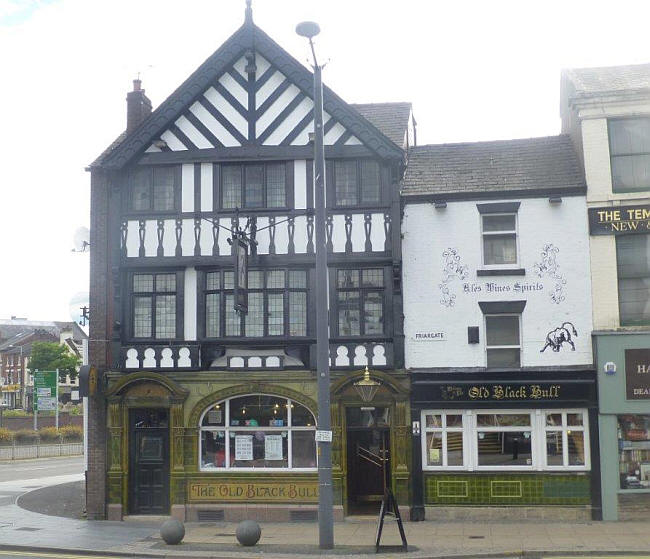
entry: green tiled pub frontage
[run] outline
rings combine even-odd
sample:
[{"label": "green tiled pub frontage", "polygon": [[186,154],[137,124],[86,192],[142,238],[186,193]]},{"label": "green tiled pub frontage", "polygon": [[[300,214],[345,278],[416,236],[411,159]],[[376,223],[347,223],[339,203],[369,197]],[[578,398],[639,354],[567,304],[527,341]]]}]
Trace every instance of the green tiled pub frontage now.
[{"label": "green tiled pub frontage", "polygon": [[598,331],[593,333],[598,371],[599,411],[599,430],[600,434],[603,520],[647,520],[650,516],[650,334],[625,331]]},{"label": "green tiled pub frontage", "polygon": [[594,370],[519,373],[440,373],[428,371],[412,371],[411,413],[413,444],[413,462],[411,519],[510,519],[588,520],[600,518],[596,384]]}]

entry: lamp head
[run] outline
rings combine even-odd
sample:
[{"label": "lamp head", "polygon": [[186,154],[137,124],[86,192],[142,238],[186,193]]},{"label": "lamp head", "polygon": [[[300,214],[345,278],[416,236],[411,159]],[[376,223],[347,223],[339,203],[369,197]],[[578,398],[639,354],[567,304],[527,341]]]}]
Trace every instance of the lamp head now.
[{"label": "lamp head", "polygon": [[299,23],[296,27],[296,33],[301,36],[311,39],[320,33],[320,27],[316,22],[306,21]]}]

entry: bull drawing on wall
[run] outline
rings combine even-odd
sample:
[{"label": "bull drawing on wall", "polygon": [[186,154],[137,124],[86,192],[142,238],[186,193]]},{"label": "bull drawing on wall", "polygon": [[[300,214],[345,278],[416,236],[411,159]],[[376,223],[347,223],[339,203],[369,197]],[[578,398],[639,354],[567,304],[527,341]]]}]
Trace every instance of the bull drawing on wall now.
[{"label": "bull drawing on wall", "polygon": [[[554,329],[547,333],[546,338],[546,344],[540,352],[544,352],[550,346],[554,352],[559,352],[565,342],[571,346],[572,351],[575,351],[575,345],[572,339],[572,335],[576,337],[579,336],[575,327],[571,322],[564,322],[561,326]],[[571,331],[566,327],[571,326]]]}]

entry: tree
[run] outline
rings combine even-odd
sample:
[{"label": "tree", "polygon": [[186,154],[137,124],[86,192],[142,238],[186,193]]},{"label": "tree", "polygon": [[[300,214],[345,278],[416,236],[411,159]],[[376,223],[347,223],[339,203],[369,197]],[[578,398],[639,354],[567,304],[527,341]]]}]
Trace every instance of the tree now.
[{"label": "tree", "polygon": [[46,371],[59,370],[59,381],[64,383],[67,375],[73,380],[77,375],[77,367],[81,364],[81,360],[70,352],[66,346],[52,342],[34,342],[32,345],[28,368],[32,375],[35,370]]}]

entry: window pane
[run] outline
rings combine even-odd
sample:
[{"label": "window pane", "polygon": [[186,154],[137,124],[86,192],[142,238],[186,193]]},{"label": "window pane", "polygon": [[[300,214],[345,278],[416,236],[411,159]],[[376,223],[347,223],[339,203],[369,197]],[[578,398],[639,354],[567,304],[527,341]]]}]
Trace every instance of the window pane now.
[{"label": "window pane", "polygon": [[463,425],[462,420],[462,415],[447,415],[446,418],[446,425],[448,428],[451,427],[455,427],[462,428]]},{"label": "window pane", "polygon": [[573,431],[569,430],[567,433],[567,439],[569,459],[569,465],[576,466],[581,466],[585,464],[584,445],[584,431]]},{"label": "window pane", "polygon": [[357,165],[356,161],[336,161],[334,164],[336,190],[336,204],[340,206],[348,206],[357,204],[357,179],[356,175],[357,169]]},{"label": "window pane", "polygon": [[233,468],[277,468],[288,467],[288,431],[273,431],[265,432],[261,431],[249,432],[234,432],[229,433],[230,454]]},{"label": "window pane", "polygon": [[161,167],[153,169],[153,204],[154,210],[163,211],[174,210],[174,168],[170,167]]},{"label": "window pane", "polygon": [[383,287],[384,281],[383,269],[363,269],[362,272],[362,287]]},{"label": "window pane", "polygon": [[342,288],[351,287],[359,287],[359,270],[338,270],[337,275],[337,286]]},{"label": "window pane", "polygon": [[289,272],[289,288],[307,288],[307,282],[306,271],[299,271],[293,270]]},{"label": "window pane", "polygon": [[151,329],[152,324],[151,297],[134,297],[134,337],[139,338],[150,338],[152,334]]},{"label": "window pane", "polygon": [[339,320],[339,336],[353,336],[360,335],[360,321],[359,298],[359,293],[355,291],[349,292],[338,292],[338,298]]},{"label": "window pane", "polygon": [[225,408],[227,404],[225,402],[221,402],[216,404],[210,409],[205,413],[202,423],[202,427],[219,426],[224,426],[225,422]]},{"label": "window pane", "polygon": [[426,445],[427,451],[426,462],[428,466],[442,466],[443,463],[442,458],[442,440],[443,432],[430,432],[426,434]]},{"label": "window pane", "polygon": [[379,166],[376,161],[364,160],[361,163],[361,176],[362,198],[362,202],[367,203],[380,203],[380,185]]},{"label": "window pane", "polygon": [[206,294],[206,337],[219,337],[220,333],[220,294],[216,293]]},{"label": "window pane", "polygon": [[650,488],[650,415],[630,415],[618,415],[618,438],[620,485],[621,489],[635,489]]},{"label": "window pane", "polygon": [[266,174],[267,207],[283,207],[287,206],[286,197],[285,164],[269,164],[266,168]]},{"label": "window pane", "polygon": [[382,294],[377,292],[370,292],[365,294],[364,301],[364,334],[383,334],[383,301]]},{"label": "window pane", "polygon": [[487,367],[501,367],[505,368],[512,367],[520,367],[520,350],[515,348],[511,349],[487,349]]},{"label": "window pane", "polygon": [[644,190],[650,188],[650,155],[633,155],[628,156],[619,156],[611,158],[613,185],[614,191],[621,189],[635,189]]},{"label": "window pane", "polygon": [[532,461],[530,432],[526,431],[518,432],[477,432],[478,454],[478,462],[480,466],[502,466],[531,465]]},{"label": "window pane", "polygon": [[155,337],[159,339],[167,339],[176,337],[176,296],[174,295],[156,296],[156,333]]},{"label": "window pane", "polygon": [[578,414],[568,413],[567,416],[567,425],[570,426],[582,426],[583,424],[583,416],[582,414]]},{"label": "window pane", "polygon": [[267,272],[267,289],[280,288],[285,288],[285,270],[272,270]]},{"label": "window pane", "polygon": [[151,208],[151,186],[150,182],[151,178],[151,169],[139,169],[134,173],[133,180],[132,203],[132,209],[137,211],[148,210]]},{"label": "window pane", "polygon": [[514,264],[517,262],[516,247],[516,236],[513,234],[505,235],[486,235],[483,237],[484,259],[484,264],[489,265]]},{"label": "window pane", "polygon": [[156,274],[156,292],[176,292],[176,274]]},{"label": "window pane", "polygon": [[249,271],[248,276],[248,289],[260,289],[264,287],[263,282],[263,271]]},{"label": "window pane", "polygon": [[264,205],[263,194],[263,165],[248,165],[244,167],[245,171],[246,188],[245,197],[245,203],[246,207],[261,207]]},{"label": "window pane", "polygon": [[307,294],[303,292],[289,292],[289,336],[307,336]]},{"label": "window pane", "polygon": [[268,335],[284,335],[284,295],[280,293],[270,293],[266,296],[268,297]]},{"label": "window pane", "polygon": [[562,414],[560,413],[547,413],[546,416],[546,425],[549,426],[562,426]]},{"label": "window pane", "polygon": [[219,468],[225,467],[225,441],[226,439],[224,431],[201,431],[201,466],[204,469]]},{"label": "window pane", "polygon": [[149,274],[138,274],[133,276],[133,292],[144,292],[146,293],[153,292],[153,275]]},{"label": "window pane", "polygon": [[303,427],[308,426],[315,426],[315,419],[312,413],[304,406],[296,402],[291,401],[291,426],[299,426]]},{"label": "window pane", "polygon": [[292,431],[291,435],[292,439],[292,468],[314,468],[317,466],[316,459],[316,452],[315,431]]},{"label": "window pane", "polygon": [[493,427],[506,426],[531,426],[530,415],[528,414],[477,414],[477,425],[481,427],[485,427],[489,426]]},{"label": "window pane", "polygon": [[563,440],[561,431],[550,431],[546,433],[546,447],[547,465],[552,466],[561,466],[564,464],[563,459]]},{"label": "window pane", "polygon": [[482,215],[483,227],[483,232],[506,231],[516,231],[516,215]]},{"label": "window pane", "polygon": [[252,427],[263,426],[269,426],[280,427],[287,426],[288,408],[288,399],[279,397],[263,395],[251,395],[243,397],[230,399],[230,426],[248,426]]},{"label": "window pane", "polygon": [[447,466],[463,466],[463,432],[447,432]]},{"label": "window pane", "polygon": [[429,428],[441,428],[442,426],[442,420],[441,415],[433,415],[427,414],[426,417],[426,427]]},{"label": "window pane", "polygon": [[234,287],[234,272],[230,271],[226,271],[225,273],[224,271],[224,289],[233,289]]},{"label": "window pane", "polygon": [[241,196],[241,166],[223,166],[221,170],[222,176],[222,208],[230,208],[241,207],[242,203]]},{"label": "window pane", "polygon": [[628,235],[616,237],[619,299],[620,320],[622,325],[644,324],[650,321],[650,243],[647,235]]},{"label": "window pane", "polygon": [[206,274],[206,290],[218,290],[220,287],[220,272],[211,272]]},{"label": "window pane", "polygon": [[240,336],[240,318],[234,309],[234,295],[227,294],[225,300],[225,308],[224,312],[225,320],[225,336]]},{"label": "window pane", "polygon": [[250,337],[259,337],[264,335],[264,323],[263,294],[260,292],[249,292],[248,297],[248,312],[245,316],[245,336]]},{"label": "window pane", "polygon": [[487,346],[498,346],[519,345],[520,341],[519,334],[519,316],[486,316],[486,342]]},{"label": "window pane", "polygon": [[612,155],[617,155],[639,153],[650,153],[650,119],[636,118],[632,119],[613,120],[609,121],[610,141]]}]

